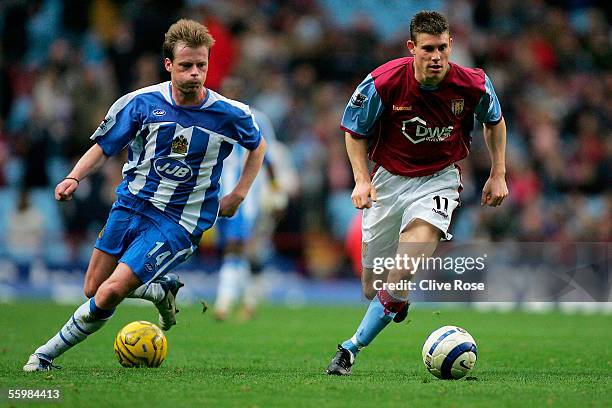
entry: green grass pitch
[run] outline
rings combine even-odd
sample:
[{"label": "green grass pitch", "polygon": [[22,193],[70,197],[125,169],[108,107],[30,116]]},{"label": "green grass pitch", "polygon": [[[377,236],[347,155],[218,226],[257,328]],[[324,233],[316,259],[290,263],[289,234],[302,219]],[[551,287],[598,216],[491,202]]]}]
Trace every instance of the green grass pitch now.
[{"label": "green grass pitch", "polygon": [[[8,389],[59,389],[62,397],[57,406],[110,407],[188,406],[211,407],[406,407],[573,406],[577,407],[608,406],[612,398],[612,317],[608,315],[582,315],[479,312],[471,310],[411,310],[408,323],[391,325],[360,355],[351,377],[330,377],[323,373],[338,342],[351,336],[366,307],[308,307],[296,309],[266,306],[254,321],[217,323],[197,306],[181,308],[178,325],[168,332],[169,352],[167,359],[159,369],[127,369],[119,366],[113,353],[113,339],[119,328],[133,320],[157,321],[155,308],[124,305],[104,328],[56,361],[63,369],[45,373],[22,373],[21,368],[31,351],[59,329],[76,307],[45,303],[0,304],[0,406],[56,406],[53,402],[31,403],[7,399]],[[449,323],[467,328],[477,341],[479,356],[470,380],[441,381],[427,373],[421,360],[421,350],[425,337],[433,330]]]}]

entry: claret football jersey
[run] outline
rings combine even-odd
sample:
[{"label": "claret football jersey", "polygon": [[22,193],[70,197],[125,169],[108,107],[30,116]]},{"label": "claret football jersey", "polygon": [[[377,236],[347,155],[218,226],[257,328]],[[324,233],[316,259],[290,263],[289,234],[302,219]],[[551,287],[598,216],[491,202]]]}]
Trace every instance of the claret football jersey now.
[{"label": "claret football jersey", "polygon": [[393,60],[379,67],[369,74],[352,95],[343,115],[341,128],[355,137],[368,138],[368,151],[370,159],[393,174],[411,177],[430,175],[467,156],[471,141],[471,132],[474,126],[474,117],[483,123],[498,123],[502,117],[500,105],[490,80],[483,70],[466,68],[452,63],[444,79],[436,87],[424,87],[415,80],[412,56]]}]

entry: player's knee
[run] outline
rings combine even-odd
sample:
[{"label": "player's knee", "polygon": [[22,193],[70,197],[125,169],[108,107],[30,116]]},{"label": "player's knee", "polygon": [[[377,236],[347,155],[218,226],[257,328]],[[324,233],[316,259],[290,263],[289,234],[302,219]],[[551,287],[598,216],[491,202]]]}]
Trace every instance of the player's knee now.
[{"label": "player's knee", "polygon": [[97,301],[99,300],[102,304],[115,306],[119,303],[125,298],[128,293],[125,288],[120,282],[114,281],[106,281],[100,286],[95,295]]}]

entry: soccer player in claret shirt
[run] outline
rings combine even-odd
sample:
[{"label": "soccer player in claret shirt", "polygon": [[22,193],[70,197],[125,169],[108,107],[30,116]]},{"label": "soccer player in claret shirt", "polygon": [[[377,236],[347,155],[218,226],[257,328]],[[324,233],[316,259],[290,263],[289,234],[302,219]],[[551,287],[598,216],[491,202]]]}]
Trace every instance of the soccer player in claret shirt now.
[{"label": "soccer player in claret shirt", "polygon": [[[345,132],[346,144],[355,179],[352,200],[356,208],[363,209],[362,242],[362,285],[364,294],[371,302],[355,334],[338,346],[338,351],[326,370],[329,375],[348,375],[360,350],[369,344],[391,321],[400,322],[406,318],[409,306],[407,285],[381,288],[382,283],[400,283],[409,280],[416,271],[396,266],[379,274],[373,274],[375,259],[431,256],[440,239],[451,239],[448,229],[454,209],[459,205],[459,194],[462,187],[459,170],[455,163],[468,155],[475,116],[484,126],[484,135],[492,163],[490,176],[483,187],[481,205],[499,206],[508,194],[505,178],[505,150],[506,128],[499,103],[490,80],[483,70],[467,68],[449,62],[452,45],[447,19],[437,12],[424,11],[414,15],[410,25],[411,39],[406,43],[411,56],[390,61],[371,72],[354,92],[343,115],[341,127]],[[368,169],[368,157],[373,161],[374,167],[371,178]]]},{"label": "soccer player in claret shirt", "polygon": [[[117,200],[113,205],[106,224],[97,239],[85,278],[84,290],[88,300],[76,310],[57,334],[35,350],[23,367],[24,371],[43,371],[54,367],[53,360],[103,326],[123,299],[127,297],[144,298],[155,303],[160,314],[160,326],[166,331],[176,323],[176,295],[182,284],[176,275],[167,273],[193,253],[203,232],[213,225],[218,216],[233,216],[245,197],[262,164],[266,145],[248,107],[205,88],[210,50],[214,42],[206,27],[192,20],[179,20],[168,29],[163,46],[164,64],[171,77],[170,81],[140,89],[122,97],[112,105],[106,117],[91,138],[96,142],[84,155],[68,175],[55,189],[55,198],[60,201],[69,200],[83,178],[100,168],[107,159],[128,147],[128,161],[123,168],[123,180],[117,189]],[[231,152],[236,143],[249,150],[239,180],[232,191],[219,201],[219,180],[224,160]]]}]

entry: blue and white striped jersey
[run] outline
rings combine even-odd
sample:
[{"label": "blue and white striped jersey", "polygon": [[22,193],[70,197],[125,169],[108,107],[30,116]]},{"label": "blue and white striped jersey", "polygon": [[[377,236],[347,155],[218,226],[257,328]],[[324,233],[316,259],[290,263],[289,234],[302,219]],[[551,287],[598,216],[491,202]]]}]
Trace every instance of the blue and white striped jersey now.
[{"label": "blue and white striped jersey", "polygon": [[227,98],[209,89],[205,100],[201,106],[188,107],[175,105],[171,95],[171,83],[168,81],[132,92],[118,99],[111,107],[105,119],[91,137],[102,149],[106,156],[113,156],[128,146],[128,161],[123,168],[123,180],[116,190],[118,196],[134,196],[149,202],[171,219],[186,229],[189,234],[198,236],[213,225],[217,217],[219,202],[219,180],[224,160],[231,152],[235,143],[254,151],[259,145],[262,136],[247,105]]}]

